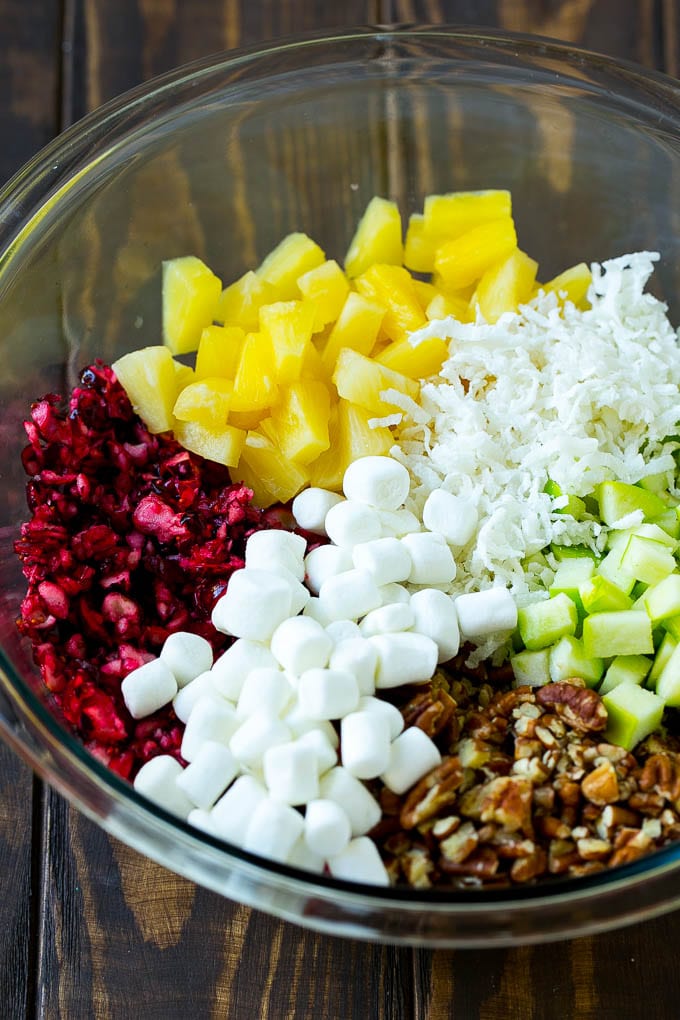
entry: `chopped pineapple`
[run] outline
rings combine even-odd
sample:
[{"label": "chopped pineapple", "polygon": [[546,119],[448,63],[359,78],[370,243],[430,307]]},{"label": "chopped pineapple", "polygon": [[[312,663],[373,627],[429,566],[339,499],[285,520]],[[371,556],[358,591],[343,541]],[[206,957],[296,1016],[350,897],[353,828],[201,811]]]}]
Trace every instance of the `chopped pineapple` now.
[{"label": "chopped pineapple", "polygon": [[315,307],[315,317],[313,331],[318,332],[337,319],[349,292],[349,284],[343,271],[335,260],[329,260],[301,275],[297,281],[300,292],[305,299],[314,303]]},{"label": "chopped pineapple", "polygon": [[495,323],[504,312],[515,312],[519,306],[529,300],[534,286],[538,263],[517,248],[507,259],[487,271],[480,280],[472,304],[477,306],[487,323]]},{"label": "chopped pineapple", "polygon": [[270,338],[263,333],[251,333],[246,335],[241,351],[239,362],[234,381],[234,387],[231,406],[233,411],[254,411],[269,407],[275,402],[278,390],[276,368],[273,348]]},{"label": "chopped pineapple", "polygon": [[488,222],[474,228],[454,240],[446,242],[436,251],[435,268],[447,287],[455,289],[462,288],[477,281],[490,268],[508,257],[517,246],[517,239],[514,224],[510,217]]},{"label": "chopped pineapple", "polygon": [[282,390],[279,401],[272,412],[271,420],[274,428],[278,446],[284,456],[297,463],[308,464],[329,448],[328,422],[330,407],[330,396],[328,388],[322,383],[314,380],[298,380]]},{"label": "chopped pineapple", "polygon": [[228,425],[211,426],[199,421],[177,421],[175,425],[174,434],[177,441],[187,449],[207,459],[232,468],[238,464],[247,434],[245,430]]},{"label": "chopped pineapple", "polygon": [[196,357],[195,373],[198,379],[219,376],[225,378],[233,379],[237,368],[241,350],[245,337],[244,331],[239,327],[225,327],[213,325],[205,328],[202,332]]},{"label": "chopped pineapple", "polygon": [[315,307],[313,302],[296,300],[276,303],[264,306],[260,309],[260,325],[262,334],[268,338],[272,344],[277,381],[281,384],[287,384],[299,378],[306,349],[310,344],[315,317]]},{"label": "chopped pineapple", "polygon": [[325,258],[323,250],[306,234],[297,232],[287,235],[265,259],[257,270],[258,277],[274,289],[276,301],[288,301],[300,297],[297,281],[300,276],[324,262]]},{"label": "chopped pineapple", "polygon": [[222,288],[221,282],[201,260],[194,256],[186,256],[163,262],[162,303],[163,341],[171,353],[177,355],[191,352],[197,349],[203,328],[213,322]]},{"label": "chopped pineapple", "polygon": [[330,445],[327,451],[323,453],[311,464],[310,484],[335,491],[341,491],[344,473],[349,464],[363,456],[387,454],[393,444],[393,438],[389,428],[382,426],[373,428],[368,424],[371,416],[368,411],[341,398],[336,407],[331,409],[329,420],[329,431]]},{"label": "chopped pineapple", "polygon": [[402,374],[392,370],[348,348],[342,348],[337,360],[333,380],[341,397],[366,409],[375,417],[382,417],[400,409],[398,404],[391,401],[387,391],[395,390],[414,400],[418,399],[419,387],[416,382]]},{"label": "chopped pineapple", "polygon": [[214,429],[226,426],[233,390],[233,382],[219,377],[208,377],[184,387],[179,394],[173,410],[174,417],[184,422],[197,422]]},{"label": "chopped pineapple", "polygon": [[512,212],[511,195],[508,190],[488,190],[473,192],[456,192],[439,195],[430,195],[424,199],[423,230],[426,236],[452,240],[483,224],[495,220],[509,218]]},{"label": "chopped pineapple", "polygon": [[314,343],[310,343],[305,349],[300,374],[300,379],[308,379],[315,380],[327,383],[330,382],[331,373],[325,366],[320,353]]},{"label": "chopped pineapple", "polygon": [[340,350],[345,346],[368,356],[373,348],[385,314],[384,306],[355,292],[349,292],[339,316],[322,351],[323,364],[329,372],[333,371]]},{"label": "chopped pineapple", "polygon": [[269,407],[251,411],[234,411],[233,407],[229,414],[229,424],[237,428],[247,431],[257,429],[265,418],[269,416],[270,411]]},{"label": "chopped pineapple", "polygon": [[259,311],[262,305],[276,301],[276,290],[253,271],[249,271],[222,291],[217,308],[216,319],[226,325],[235,325],[240,327],[245,331],[256,331],[259,324]]},{"label": "chopped pineapple", "polygon": [[448,346],[443,340],[432,337],[424,340],[414,346],[408,339],[392,342],[374,359],[380,364],[413,379],[424,379],[439,372],[444,361],[448,356]]},{"label": "chopped pineapple", "polygon": [[173,359],[173,364],[176,376],[177,392],[179,392],[183,387],[187,386],[195,381],[196,375],[195,370],[189,366],[177,361]]},{"label": "chopped pineapple", "polygon": [[430,273],[434,267],[434,260],[437,246],[442,242],[439,236],[434,236],[426,233],[424,215],[415,213],[410,216],[406,233],[404,249],[404,265],[413,272]]},{"label": "chopped pineapple", "polygon": [[428,306],[438,293],[436,287],[431,283],[413,278],[413,287],[422,309],[425,311]]},{"label": "chopped pineapple", "polygon": [[390,340],[401,340],[407,338],[408,334],[426,324],[426,319],[413,284],[413,279],[407,270],[400,266],[376,264],[356,279],[356,285],[359,292],[364,296],[384,306],[386,311],[382,324],[383,329]]},{"label": "chopped pineapple", "polygon": [[112,369],[125,390],[134,410],[141,418],[151,433],[159,433],[173,429],[174,424],[173,409],[179,388],[180,373],[176,372],[175,363],[167,346],[151,346],[126,354],[112,364]]},{"label": "chopped pineapple", "polygon": [[278,502],[286,502],[294,497],[309,481],[309,473],[307,468],[287,460],[267,437],[256,431],[248,432],[237,468],[232,473],[233,481],[242,481],[253,490],[255,502],[263,508]]},{"label": "chopped pineapple", "polygon": [[588,266],[584,263],[579,263],[563,272],[545,284],[540,287],[547,293],[554,292],[561,301],[568,300],[578,307],[583,307],[589,287],[592,281],[592,275]]},{"label": "chopped pineapple", "polygon": [[369,203],[359,223],[345,258],[345,271],[351,279],[363,273],[373,264],[380,263],[401,266],[403,259],[402,228],[400,213],[396,203],[376,196]]},{"label": "chopped pineapple", "polygon": [[469,301],[459,297],[437,291],[425,310],[427,319],[431,321],[444,318],[451,316],[461,322],[467,322],[471,320]]}]

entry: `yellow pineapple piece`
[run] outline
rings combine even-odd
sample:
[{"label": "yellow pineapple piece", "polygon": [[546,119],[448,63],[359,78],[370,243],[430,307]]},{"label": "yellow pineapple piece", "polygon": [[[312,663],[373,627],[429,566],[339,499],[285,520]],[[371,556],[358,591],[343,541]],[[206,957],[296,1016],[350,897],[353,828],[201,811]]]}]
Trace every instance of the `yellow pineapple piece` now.
[{"label": "yellow pineapple piece", "polygon": [[588,266],[584,262],[571,267],[540,287],[547,293],[555,293],[563,304],[566,299],[578,307],[583,307],[586,303],[586,297],[588,289],[592,281],[592,275]]},{"label": "yellow pineapple piece", "polygon": [[262,305],[270,303],[276,300],[276,292],[272,286],[252,271],[248,271],[236,281],[223,290],[219,298],[215,318],[220,322],[226,325],[235,325],[240,327],[245,331],[256,331],[259,323],[259,311]]},{"label": "yellow pineapple piece", "polygon": [[182,388],[173,409],[174,417],[184,422],[197,422],[215,429],[226,425],[233,392],[233,382],[220,377],[207,377]]},{"label": "yellow pineapple piece", "polygon": [[299,378],[306,349],[310,345],[315,316],[314,302],[294,300],[265,305],[260,310],[260,327],[263,335],[267,337],[272,344],[277,380],[280,384],[287,384]]},{"label": "yellow pineapple piece", "polygon": [[371,413],[341,398],[335,407],[332,407],[329,419],[329,431],[330,447],[310,465],[310,484],[335,491],[341,491],[344,473],[351,462],[361,457],[371,455],[383,455],[388,453],[394,442],[392,434],[386,426],[372,428],[369,424]]},{"label": "yellow pineapple piece", "polygon": [[268,407],[253,411],[230,411],[228,420],[230,425],[248,431],[259,428],[260,424],[265,418],[269,416],[270,410]]},{"label": "yellow pineapple piece", "polygon": [[325,258],[323,250],[310,238],[304,233],[296,232],[288,235],[269,253],[257,270],[258,277],[273,288],[278,301],[288,301],[300,297],[297,282],[299,277],[324,262]]},{"label": "yellow pineapple piece", "polygon": [[269,438],[257,431],[251,431],[247,435],[237,468],[232,471],[232,480],[243,482],[253,490],[255,503],[261,507],[266,507],[278,502],[286,502],[294,497],[309,481],[309,472],[307,468],[286,459]]},{"label": "yellow pineapple piece", "polygon": [[225,378],[233,379],[237,368],[241,350],[245,337],[245,331],[239,327],[233,326],[224,327],[217,325],[212,325],[205,328],[202,332],[196,357],[195,373],[197,379],[219,376]]},{"label": "yellow pineapple piece", "polygon": [[330,396],[328,388],[322,383],[314,380],[298,380],[281,391],[279,401],[272,412],[271,420],[277,439],[277,444],[285,457],[300,464],[308,464],[329,447],[329,438],[328,423],[330,407]]},{"label": "yellow pineapple piece", "polygon": [[413,272],[429,273],[433,270],[436,251],[437,246],[442,242],[441,236],[428,234],[425,229],[425,217],[421,214],[415,213],[410,216],[405,238],[404,253],[404,265]]},{"label": "yellow pineapple piece", "polygon": [[385,307],[379,303],[353,291],[348,294],[342,309],[322,351],[322,361],[328,372],[333,372],[340,349],[347,347],[366,355],[370,354],[376,341],[385,313]]},{"label": "yellow pineapple piece", "polygon": [[173,363],[176,376],[177,392],[181,391],[183,387],[188,385],[195,381],[195,373],[194,369],[173,359]]},{"label": "yellow pineapple piece", "polygon": [[386,312],[381,327],[391,340],[405,339],[409,333],[426,324],[426,319],[413,284],[413,280],[407,270],[400,266],[374,264],[355,280],[357,290],[364,296],[386,307]]},{"label": "yellow pineapple piece", "polygon": [[507,259],[490,269],[481,277],[472,304],[479,308],[486,322],[494,324],[503,313],[516,311],[519,306],[529,300],[534,286],[538,263],[517,248]]},{"label": "yellow pineapple piece", "polygon": [[197,349],[203,328],[211,324],[215,316],[222,287],[221,282],[201,260],[194,256],[186,256],[163,262],[162,273],[162,307],[163,339],[172,354],[177,355],[192,352]]},{"label": "yellow pineapple piece", "polygon": [[327,383],[330,382],[331,372],[325,366],[320,352],[313,342],[306,347],[303,358],[300,375],[301,379],[315,380]]},{"label": "yellow pineapple piece", "polygon": [[314,303],[315,307],[315,316],[313,332],[317,333],[330,323],[335,321],[340,313],[349,292],[349,284],[343,271],[335,260],[329,260],[301,275],[297,281],[300,292],[305,299]]},{"label": "yellow pineapple piece", "polygon": [[401,409],[392,401],[386,391],[395,390],[417,401],[420,391],[417,382],[374,361],[348,348],[343,348],[338,357],[333,377],[339,396],[366,409],[375,417],[382,417]]},{"label": "yellow pineapple piece", "polygon": [[177,396],[181,374],[177,371],[170,350],[165,346],[151,346],[128,353],[113,363],[112,368],[116,376],[126,392],[134,410],[141,418],[150,432],[155,434],[171,430],[174,425],[173,409]]},{"label": "yellow pineapple piece", "polygon": [[443,363],[448,356],[448,346],[443,340],[434,337],[423,340],[414,347],[408,339],[392,342],[379,354],[375,356],[375,361],[384,366],[402,374],[412,379],[424,379],[439,372]]},{"label": "yellow pineapple piece", "polygon": [[255,411],[270,407],[275,402],[278,390],[276,368],[273,348],[270,338],[263,333],[248,333],[244,340],[235,377],[231,407],[234,412]]},{"label": "yellow pineapple piece", "polygon": [[238,464],[247,434],[245,430],[224,424],[218,426],[205,424],[201,421],[176,421],[174,432],[175,438],[183,447],[207,459],[233,468]]},{"label": "yellow pineapple piece", "polygon": [[435,259],[435,269],[442,279],[446,287],[456,289],[465,287],[480,279],[486,271],[508,257],[517,246],[517,239],[514,224],[510,216],[485,223],[472,229],[454,240],[445,242],[437,251]]},{"label": "yellow pineapple piece", "polygon": [[473,192],[457,192],[438,195],[431,195],[425,198],[423,217],[423,232],[431,238],[452,240],[485,223],[492,221],[512,217],[511,193],[506,190],[486,190]]},{"label": "yellow pineapple piece", "polygon": [[376,196],[369,203],[358,225],[345,259],[345,271],[349,277],[353,278],[363,273],[373,264],[380,263],[401,266],[403,259],[402,228],[400,213],[396,203]]},{"label": "yellow pineapple piece", "polygon": [[427,319],[431,321],[445,318],[450,316],[461,322],[467,322],[471,321],[469,301],[463,298],[441,292],[436,292],[425,311]]},{"label": "yellow pineapple piece", "polygon": [[418,300],[422,309],[425,311],[432,300],[438,293],[436,288],[432,283],[415,279],[413,279],[413,286]]}]

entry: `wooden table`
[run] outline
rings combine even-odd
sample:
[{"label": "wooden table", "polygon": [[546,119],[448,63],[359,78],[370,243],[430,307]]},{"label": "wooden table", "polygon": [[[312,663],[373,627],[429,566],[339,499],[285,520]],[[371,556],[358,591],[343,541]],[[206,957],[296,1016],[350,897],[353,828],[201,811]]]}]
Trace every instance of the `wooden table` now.
[{"label": "wooden table", "polygon": [[[83,819],[3,747],[0,751],[0,1020],[19,1020],[24,1017],[121,1020],[225,1017],[234,1020],[411,1018],[489,1020],[677,1018],[680,1014],[679,913],[615,933],[539,947],[489,951],[429,951],[378,947],[315,935],[228,902],[152,864]],[[114,95],[175,65],[216,51],[309,29],[396,22],[480,24],[558,37],[679,75],[680,5],[673,0],[259,0],[0,0],[0,179],[4,179],[57,132]]]}]

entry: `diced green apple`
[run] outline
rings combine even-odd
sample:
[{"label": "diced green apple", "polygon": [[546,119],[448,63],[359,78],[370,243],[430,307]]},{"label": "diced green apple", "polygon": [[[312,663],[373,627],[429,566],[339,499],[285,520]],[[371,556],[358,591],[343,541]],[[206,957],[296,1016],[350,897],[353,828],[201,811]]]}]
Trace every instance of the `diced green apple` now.
[{"label": "diced green apple", "polygon": [[672,538],[676,540],[680,539],[680,520],[677,507],[672,507],[656,518],[651,522],[655,524],[664,531]]},{"label": "diced green apple", "polygon": [[560,682],[573,677],[578,677],[584,680],[587,686],[592,687],[596,686],[603,674],[605,665],[602,658],[593,658],[586,656],[581,639],[566,634],[550,649],[549,660],[550,678],[552,682]]},{"label": "diced green apple", "polygon": [[584,609],[588,613],[625,610],[631,608],[632,600],[627,594],[606,578],[598,574],[579,585],[579,592]]},{"label": "diced green apple", "polygon": [[651,585],[655,585],[674,571],[676,567],[676,561],[672,551],[667,545],[638,535],[632,535],[621,557],[621,568],[623,572]]},{"label": "diced green apple", "polygon": [[586,656],[607,658],[619,655],[651,654],[654,650],[651,621],[647,613],[631,610],[594,613],[586,617],[583,622],[583,643]]},{"label": "diced green apple", "polygon": [[605,733],[605,739],[630,751],[643,739],[658,728],[661,722],[664,710],[664,703],[661,697],[635,684],[624,683],[617,686],[602,698],[608,713],[608,721]]},{"label": "diced green apple", "polygon": [[577,545],[569,546],[552,543],[550,549],[556,560],[560,562],[574,558],[580,558],[587,557],[591,558],[594,562],[598,562],[598,557],[595,552],[585,545]]},{"label": "diced green apple", "polygon": [[649,672],[653,661],[645,655],[627,655],[625,656],[616,656],[610,664],[598,689],[600,695],[605,695],[622,683],[628,683],[641,684]]},{"label": "diced green apple", "polygon": [[514,687],[527,685],[533,687],[545,685],[551,681],[549,662],[550,650],[546,648],[535,650],[524,650],[511,657],[510,662],[514,676]]},{"label": "diced green apple", "polygon": [[602,560],[596,570],[597,574],[605,578],[621,590],[626,594],[630,594],[636,582],[636,578],[631,574],[622,568],[621,561],[623,549],[615,548],[610,551]]},{"label": "diced green apple", "polygon": [[680,707],[680,644],[673,651],[663,668],[656,684],[656,691],[659,697],[668,705],[672,707]]},{"label": "diced green apple", "polygon": [[676,616],[680,613],[680,573],[673,572],[656,584],[648,588],[642,597],[642,601],[651,619],[655,622]]},{"label": "diced green apple", "polygon": [[648,677],[647,686],[651,688],[656,688],[659,678],[678,645],[678,640],[670,634],[666,633],[661,643],[656,651]]},{"label": "diced green apple", "polygon": [[533,650],[548,647],[565,635],[575,633],[578,621],[577,609],[573,601],[563,592],[553,598],[543,601],[533,603],[518,610],[518,623],[520,635],[526,648]]},{"label": "diced green apple", "polygon": [[638,486],[616,481],[605,481],[598,486],[596,494],[598,500],[600,517],[605,524],[611,525],[637,510],[641,510],[645,518],[654,517],[663,513],[667,508],[665,502],[653,492],[643,489]]}]

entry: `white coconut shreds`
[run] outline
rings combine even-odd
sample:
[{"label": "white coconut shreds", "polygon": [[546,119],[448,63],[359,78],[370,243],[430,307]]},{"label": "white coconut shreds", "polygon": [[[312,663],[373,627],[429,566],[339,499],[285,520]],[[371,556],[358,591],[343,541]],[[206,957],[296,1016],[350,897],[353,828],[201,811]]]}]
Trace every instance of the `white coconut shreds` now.
[{"label": "white coconut shreds", "polygon": [[631,484],[648,475],[668,471],[670,485],[676,469],[672,453],[680,444],[672,439],[680,420],[678,336],[666,317],[666,306],[643,290],[659,255],[645,251],[593,265],[588,310],[579,310],[569,301],[562,309],[554,295],[541,294],[517,313],[504,314],[496,324],[462,324],[453,318],[433,322],[410,336],[414,345],[431,336],[450,340],[450,355],[437,378],[422,384],[420,406],[403,405],[404,417],[392,455],[406,465],[413,477],[408,508],[420,514],[428,493],[439,487],[471,499],[480,514],[477,533],[456,558],[459,573],[449,589],[454,594],[500,584],[508,586],[521,602],[534,600],[550,580],[551,571],[541,557],[527,567],[526,560],[553,542],[603,548],[603,527],[595,520],[580,521],[556,512],[552,498],[542,490],[552,478],[564,494],[585,496],[602,480],[615,478]]}]

